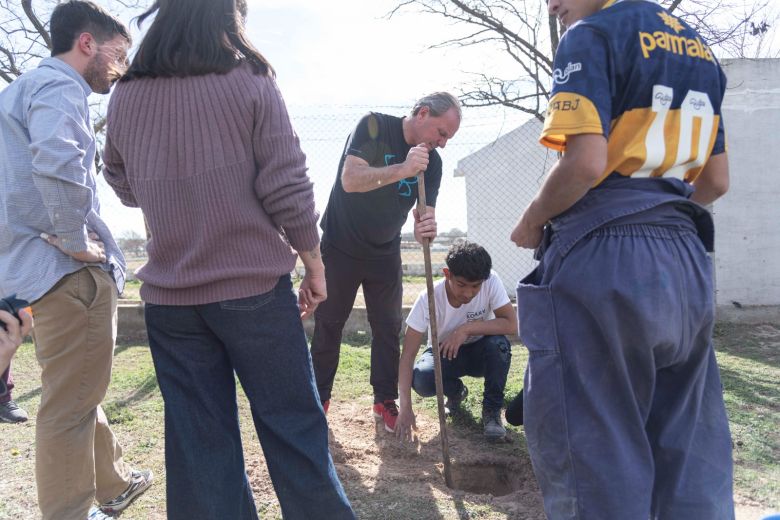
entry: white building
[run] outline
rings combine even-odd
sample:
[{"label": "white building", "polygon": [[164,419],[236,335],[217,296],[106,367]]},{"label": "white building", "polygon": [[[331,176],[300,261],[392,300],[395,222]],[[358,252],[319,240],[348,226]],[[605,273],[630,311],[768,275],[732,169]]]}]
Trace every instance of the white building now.
[{"label": "white building", "polygon": [[514,298],[516,283],[533,269],[536,263],[533,259],[533,251],[517,248],[508,238],[524,208],[528,205],[539,188],[546,172],[557,159],[557,154],[543,147],[538,141],[542,126],[541,122],[533,117],[523,125],[499,138],[494,142],[465,157],[458,162],[454,175],[465,177],[466,183],[468,239],[485,247],[492,257],[494,268],[500,275],[510,296]]},{"label": "white building", "polygon": [[[723,64],[728,78],[728,88],[723,108],[726,127],[731,178],[730,192],[713,205],[716,231],[716,250],[714,258],[718,305],[732,308],[735,302],[742,306],[780,306],[780,196],[780,59],[756,60],[725,60]],[[538,143],[542,123],[531,118],[527,123],[458,162],[454,175],[466,178],[468,238],[486,247],[493,259],[494,267],[502,278],[510,295],[514,295],[516,282],[535,266],[531,251],[518,249],[509,240],[509,235],[521,213],[539,188],[546,173],[558,157]]]}]

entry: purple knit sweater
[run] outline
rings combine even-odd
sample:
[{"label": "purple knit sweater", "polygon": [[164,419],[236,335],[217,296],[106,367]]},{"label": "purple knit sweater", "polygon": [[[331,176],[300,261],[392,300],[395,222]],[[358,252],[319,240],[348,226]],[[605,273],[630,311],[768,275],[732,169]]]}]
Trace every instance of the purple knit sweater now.
[{"label": "purple knit sweater", "polygon": [[319,242],[312,184],[306,173],[305,158],[274,79],[254,73],[244,64],[229,73],[179,78],[147,78],[118,83],[108,108],[106,145],[103,157],[105,178],[125,205],[142,209],[152,236],[148,247],[149,261],[136,274],[143,283],[140,295],[145,302],[164,305],[193,305],[252,296],[271,290],[281,276],[295,268],[295,251],[313,250]]}]

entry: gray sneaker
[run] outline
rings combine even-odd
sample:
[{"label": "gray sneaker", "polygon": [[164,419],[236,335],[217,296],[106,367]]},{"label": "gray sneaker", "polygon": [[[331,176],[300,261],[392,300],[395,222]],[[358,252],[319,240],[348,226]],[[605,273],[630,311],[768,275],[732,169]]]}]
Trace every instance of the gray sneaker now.
[{"label": "gray sneaker", "polygon": [[114,514],[124,509],[138,496],[151,486],[153,479],[153,474],[151,470],[147,470],[139,471],[133,470],[131,483],[122,494],[110,501],[99,505],[102,512],[108,514]]},{"label": "gray sneaker", "polygon": [[496,441],[505,438],[506,434],[506,430],[502,423],[500,409],[493,410],[483,409],[482,415],[482,419],[484,427],[484,436],[490,441]]},{"label": "gray sneaker", "polygon": [[464,385],[462,385],[462,388],[458,395],[453,397],[447,397],[445,404],[445,415],[454,415],[458,414],[462,412],[461,405],[468,395],[468,388]]},{"label": "gray sneaker", "polygon": [[22,409],[12,400],[0,404],[0,422],[17,423],[26,422],[28,419],[28,415],[26,411]]}]

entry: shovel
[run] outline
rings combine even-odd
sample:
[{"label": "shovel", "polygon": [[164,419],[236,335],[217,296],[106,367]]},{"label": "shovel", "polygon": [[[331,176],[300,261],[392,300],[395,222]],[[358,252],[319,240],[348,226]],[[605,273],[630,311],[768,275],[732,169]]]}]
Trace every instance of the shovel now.
[{"label": "shovel", "polygon": [[[431,258],[429,239],[423,239],[422,243],[424,258],[428,303],[429,309],[430,337],[434,362],[434,373],[437,398],[439,422],[443,456],[445,483],[449,488],[453,488],[448,439],[447,435],[442,376],[441,361],[438,339]],[[424,172],[420,172],[417,176],[418,184],[418,196],[417,211],[421,218],[426,211],[426,198],[424,180]]]}]

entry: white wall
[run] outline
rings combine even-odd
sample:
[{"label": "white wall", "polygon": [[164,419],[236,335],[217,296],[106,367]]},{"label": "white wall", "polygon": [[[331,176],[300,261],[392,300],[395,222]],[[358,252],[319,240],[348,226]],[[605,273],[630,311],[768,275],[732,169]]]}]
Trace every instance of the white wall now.
[{"label": "white wall", "polygon": [[743,305],[780,305],[780,59],[724,60],[723,64],[728,80],[728,88],[723,110],[727,139],[731,179],[730,191],[723,198],[715,202],[713,209],[716,229],[715,253],[714,257],[717,292],[716,300],[719,305],[732,305],[733,300]]},{"label": "white wall", "polygon": [[529,273],[536,264],[532,257],[532,251],[518,248],[509,240],[509,236],[520,215],[540,187],[545,174],[557,159],[556,153],[549,152],[538,141],[542,126],[538,120],[532,119],[522,126],[506,134],[496,141],[459,161],[455,175],[466,177],[468,239],[484,246],[491,255],[494,268],[502,279],[509,295],[514,298],[517,281]]}]

